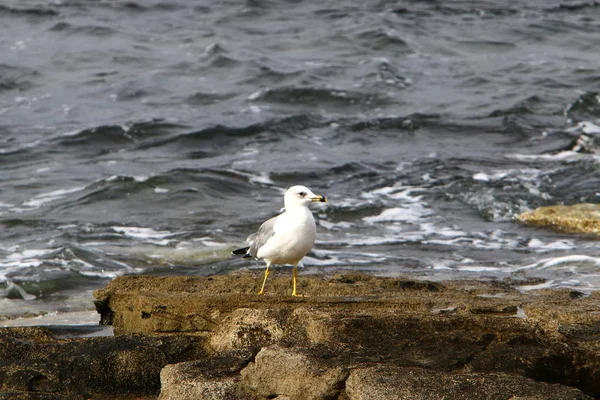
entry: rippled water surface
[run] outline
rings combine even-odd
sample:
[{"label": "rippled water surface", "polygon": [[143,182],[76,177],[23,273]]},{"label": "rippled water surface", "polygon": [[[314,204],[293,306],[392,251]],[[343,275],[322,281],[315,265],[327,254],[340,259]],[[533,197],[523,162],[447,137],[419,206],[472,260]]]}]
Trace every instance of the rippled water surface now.
[{"label": "rippled water surface", "polygon": [[[292,184],[303,184],[331,199],[328,204],[315,206],[319,241],[304,262],[304,274],[350,270],[423,279],[483,278],[523,280],[523,289],[563,286],[585,291],[600,289],[600,242],[590,237],[561,234],[519,226],[513,216],[544,204],[599,202],[600,89],[600,9],[596,1],[529,1],[258,1],[234,2],[58,0],[45,2],[6,1],[0,5],[0,315],[90,309],[92,290],[123,274],[175,274],[208,275],[261,267],[261,263],[229,258],[229,251],[282,207],[282,193]],[[588,146],[572,145],[584,137]]]}]

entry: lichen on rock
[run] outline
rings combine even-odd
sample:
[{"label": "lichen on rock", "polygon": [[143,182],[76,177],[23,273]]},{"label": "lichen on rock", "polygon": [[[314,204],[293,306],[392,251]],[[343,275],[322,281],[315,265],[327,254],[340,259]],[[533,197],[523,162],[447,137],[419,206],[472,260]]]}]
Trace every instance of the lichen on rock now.
[{"label": "lichen on rock", "polygon": [[564,232],[600,235],[600,204],[577,204],[573,205],[558,205],[539,207],[534,210],[522,213],[516,217],[518,221],[530,226],[544,227]]}]

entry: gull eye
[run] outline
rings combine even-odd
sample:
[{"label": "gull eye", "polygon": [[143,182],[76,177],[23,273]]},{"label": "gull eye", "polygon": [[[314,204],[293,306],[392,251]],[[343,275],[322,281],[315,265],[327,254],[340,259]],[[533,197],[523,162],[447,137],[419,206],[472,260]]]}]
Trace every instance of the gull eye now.
[{"label": "gull eye", "polygon": [[306,192],[302,191],[303,192],[299,192],[298,195],[300,197],[304,197],[306,196]]}]

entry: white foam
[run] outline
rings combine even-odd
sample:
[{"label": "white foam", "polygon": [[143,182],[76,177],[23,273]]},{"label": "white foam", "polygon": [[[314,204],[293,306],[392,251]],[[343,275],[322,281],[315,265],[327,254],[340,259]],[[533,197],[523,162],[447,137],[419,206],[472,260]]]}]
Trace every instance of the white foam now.
[{"label": "white foam", "polygon": [[265,172],[263,172],[259,175],[249,175],[249,178],[250,182],[259,183],[269,185],[274,185],[274,183],[269,176],[269,173]]},{"label": "white foam", "polygon": [[410,208],[400,207],[396,207],[387,209],[378,215],[374,216],[364,217],[363,220],[368,223],[389,222],[410,222],[412,223],[420,221],[423,217],[431,214],[430,212],[422,207],[414,207]]},{"label": "white foam", "polygon": [[154,190],[155,193],[165,193],[169,192],[169,189],[157,187],[155,187]]},{"label": "white foam", "polygon": [[332,222],[322,219],[321,218],[318,222],[319,226],[321,226],[328,230],[341,230],[348,229],[354,226],[354,224],[349,222],[344,221],[336,222],[337,223]]},{"label": "white foam", "polygon": [[368,246],[389,244],[393,244],[402,243],[406,241],[404,237],[400,238],[386,236],[384,237],[368,236],[370,237],[359,237],[355,239],[347,239],[342,242],[323,242],[317,241],[317,243],[332,244],[343,245],[364,246]]},{"label": "white foam", "polygon": [[99,316],[96,311],[79,311],[65,313],[51,312],[34,317],[16,318],[0,322],[0,327],[40,326],[49,325],[68,325],[72,326],[81,325],[98,325]]},{"label": "white foam", "polygon": [[533,249],[550,251],[557,250],[568,250],[576,248],[572,241],[556,241],[546,244],[542,241],[536,238],[532,238],[527,244],[528,247]]},{"label": "white foam", "polygon": [[567,151],[563,151],[553,154],[536,154],[531,155],[525,154],[505,154],[505,157],[510,158],[516,159],[522,161],[560,161],[564,160],[585,158],[587,156],[584,154],[568,150]]},{"label": "white foam", "polygon": [[267,87],[266,89],[262,89],[254,92],[247,96],[247,100],[252,101],[256,100],[262,96],[264,92],[265,93],[269,91],[269,90]]},{"label": "white foam", "polygon": [[555,281],[553,280],[548,280],[548,281],[535,285],[524,285],[519,287],[520,290],[525,291],[537,290],[551,288],[555,286]]},{"label": "white foam", "polygon": [[[107,271],[103,269],[101,270],[81,270],[76,272],[81,275],[91,277],[108,278],[113,279],[120,276],[124,275],[126,273],[130,273],[133,271],[125,270],[113,270]],[[138,272],[141,272],[141,269],[138,269]]]},{"label": "white foam", "polygon": [[249,111],[253,113],[259,113],[263,110],[257,105],[250,105],[248,108]]},{"label": "white foam", "polygon": [[568,132],[575,132],[580,130],[581,131],[586,134],[594,135],[595,134],[600,134],[600,126],[597,125],[589,121],[581,121],[583,122],[580,122],[576,125],[566,130]]},{"label": "white foam", "polygon": [[568,256],[558,257],[548,260],[544,261],[544,262],[540,269],[550,268],[567,264],[577,263],[578,264],[585,263],[589,263],[593,265],[600,266],[600,259],[594,257],[583,255],[570,255]]},{"label": "white foam", "polygon": [[205,240],[201,241],[202,244],[208,247],[223,247],[223,243],[218,242],[209,240]]},{"label": "white foam", "polygon": [[413,193],[422,191],[422,189],[412,187],[408,186],[397,185],[384,187],[367,192],[362,193],[360,197],[371,199],[380,199],[383,197],[396,200],[402,200],[409,203],[422,203],[422,196],[417,195],[413,195]]},{"label": "white foam", "polygon": [[62,133],[61,136],[63,137],[67,137],[74,136],[80,133],[82,131],[78,130],[73,130],[75,131],[70,131]]},{"label": "white foam", "polygon": [[595,267],[600,267],[600,258],[593,257],[585,255],[570,255],[566,256],[543,259],[531,264],[517,268],[517,270],[539,269],[540,270],[551,268],[560,267],[565,266],[575,268],[580,267],[584,264],[592,265],[590,266]]},{"label": "white foam", "polygon": [[172,232],[166,231],[157,231],[153,229],[149,228],[133,227],[115,226],[110,228],[116,232],[121,233],[129,237],[141,239],[162,239],[175,235],[177,234]]},{"label": "white foam", "polygon": [[420,230],[425,234],[433,234],[448,238],[452,238],[463,237],[467,236],[467,233],[450,227],[439,227],[432,223],[421,223],[420,226]]},{"label": "white foam", "polygon": [[445,265],[434,265],[429,268],[436,270],[454,270],[454,269]]},{"label": "white foam", "polygon": [[46,255],[54,251],[55,250],[32,249],[28,249],[30,250],[25,250],[21,252],[14,252],[8,255],[6,259],[10,261],[16,261],[25,259],[29,259]]},{"label": "white foam", "polygon": [[482,172],[481,172],[474,174],[472,177],[473,179],[478,181],[482,181],[486,182],[491,180],[490,176]]},{"label": "white foam", "polygon": [[27,201],[22,204],[27,207],[38,208],[44,204],[65,197],[65,195],[83,190],[86,187],[74,187],[76,188],[65,189],[61,189],[38,195]]},{"label": "white foam", "polygon": [[459,266],[457,269],[461,271],[476,272],[495,272],[500,270],[502,269],[497,267],[481,266]]}]

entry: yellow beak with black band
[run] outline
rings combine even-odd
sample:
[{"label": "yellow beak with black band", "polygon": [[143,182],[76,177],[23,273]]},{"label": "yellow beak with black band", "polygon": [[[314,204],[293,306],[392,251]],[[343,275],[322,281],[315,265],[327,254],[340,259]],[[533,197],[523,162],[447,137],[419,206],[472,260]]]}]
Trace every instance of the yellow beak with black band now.
[{"label": "yellow beak with black band", "polygon": [[324,196],[319,195],[311,198],[312,202],[327,202],[327,198]]}]

